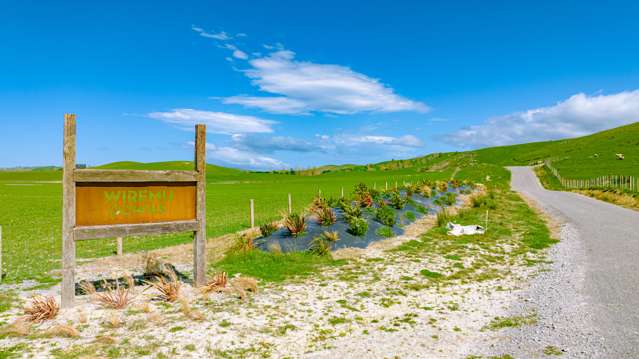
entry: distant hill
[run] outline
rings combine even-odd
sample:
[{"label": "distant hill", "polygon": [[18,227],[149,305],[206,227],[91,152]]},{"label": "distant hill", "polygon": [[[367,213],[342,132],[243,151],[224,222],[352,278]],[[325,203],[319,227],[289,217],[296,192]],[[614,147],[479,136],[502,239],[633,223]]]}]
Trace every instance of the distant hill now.
[{"label": "distant hill", "polygon": [[[639,176],[639,122],[577,138],[494,147],[464,152],[436,153],[409,159],[388,161],[362,166],[355,166],[360,170],[391,170],[416,167],[418,171],[435,171],[449,166],[462,167],[478,163],[493,164],[503,166],[536,164],[549,158],[562,175],[569,178],[587,178],[612,174]],[[333,171],[341,171],[340,166],[324,166],[319,168],[331,169]],[[626,159],[618,160],[616,156],[617,152],[623,154]],[[313,168],[306,171],[312,172]]]}]

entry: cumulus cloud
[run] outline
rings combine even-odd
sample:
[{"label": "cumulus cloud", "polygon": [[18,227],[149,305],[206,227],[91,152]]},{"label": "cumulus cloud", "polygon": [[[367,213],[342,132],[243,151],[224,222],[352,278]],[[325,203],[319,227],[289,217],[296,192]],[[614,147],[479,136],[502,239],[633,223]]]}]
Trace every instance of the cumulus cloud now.
[{"label": "cumulus cloud", "polygon": [[388,145],[404,147],[423,147],[423,142],[413,135],[407,135],[399,137],[372,135],[363,135],[361,136],[338,136],[333,138],[334,142],[350,146],[365,144]]},{"label": "cumulus cloud", "polygon": [[256,133],[268,133],[273,132],[272,125],[276,122],[252,116],[239,115],[222,112],[205,111],[192,109],[174,109],[167,112],[153,112],[148,114],[148,117],[172,124],[184,127],[191,127],[198,123],[202,123],[207,125],[207,132],[225,134]]},{"label": "cumulus cloud", "polygon": [[210,158],[223,164],[226,164],[247,169],[265,170],[284,169],[289,167],[287,164],[274,158],[250,151],[243,150],[238,148],[226,146],[215,146],[217,145],[207,143],[207,152]]},{"label": "cumulus cloud", "polygon": [[610,128],[639,121],[639,90],[634,90],[608,95],[601,95],[591,96],[581,93],[574,95],[569,98],[554,105],[510,114],[489,119],[483,123],[461,129],[447,136],[446,141],[455,145],[466,148],[473,148],[558,139],[571,137],[582,136]]},{"label": "cumulus cloud", "polygon": [[[210,143],[206,143],[206,149],[209,160],[208,162],[215,163],[220,165],[256,170],[264,170],[285,169],[290,167],[287,164],[279,160],[250,151],[228,146],[220,146]],[[191,141],[187,144],[193,148],[195,142]]]},{"label": "cumulus cloud", "polygon": [[[427,112],[428,108],[425,104],[405,98],[396,94],[393,89],[385,85],[378,80],[339,65],[321,64],[296,60],[294,52],[277,47],[277,50],[265,56],[247,61],[250,67],[243,72],[259,90],[276,96],[255,97],[245,96],[228,97],[224,102],[259,108],[268,112],[294,114],[307,113],[312,111],[339,114],[351,114],[361,112],[387,112],[410,111]],[[269,45],[268,49],[275,48]]]}]

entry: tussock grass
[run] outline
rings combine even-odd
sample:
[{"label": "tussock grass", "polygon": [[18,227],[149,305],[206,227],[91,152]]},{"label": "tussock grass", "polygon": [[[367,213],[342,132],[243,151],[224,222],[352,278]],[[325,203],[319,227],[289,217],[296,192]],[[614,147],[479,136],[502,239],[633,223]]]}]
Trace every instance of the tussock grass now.
[{"label": "tussock grass", "polygon": [[60,309],[58,304],[54,297],[50,296],[36,296],[31,299],[28,305],[24,309],[25,317],[27,321],[32,322],[39,323],[48,320],[54,319],[57,315]]},{"label": "tussock grass", "polygon": [[92,283],[85,281],[80,284],[82,291],[86,294],[91,296],[93,301],[105,308],[116,309],[122,309],[128,306],[132,302],[135,297],[133,292],[134,288],[134,280],[128,273],[125,277],[127,284],[126,286],[120,285],[119,280],[115,280],[115,287],[104,280],[104,287],[107,289],[103,292],[97,292],[95,287]]},{"label": "tussock grass", "polygon": [[181,282],[177,279],[177,275],[172,271],[170,271],[167,277],[163,276],[158,277],[155,281],[146,282],[151,288],[155,289],[158,293],[157,298],[163,301],[169,302],[173,302],[177,301],[180,297],[181,287]]}]

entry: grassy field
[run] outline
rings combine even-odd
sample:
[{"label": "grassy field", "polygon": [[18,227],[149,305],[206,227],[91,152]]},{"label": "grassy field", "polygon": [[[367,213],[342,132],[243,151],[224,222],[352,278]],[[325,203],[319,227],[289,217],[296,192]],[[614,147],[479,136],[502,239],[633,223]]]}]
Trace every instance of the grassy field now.
[{"label": "grassy field", "polygon": [[[414,181],[420,178],[442,179],[449,178],[454,172],[453,168],[434,173],[418,173],[413,169],[403,169],[391,171],[361,172],[336,172],[315,176],[302,176],[286,174],[252,173],[210,165],[207,168],[207,231],[210,238],[249,227],[249,199],[255,199],[256,224],[279,219],[281,212],[287,210],[287,195],[291,192],[294,212],[305,208],[320,189],[325,196],[339,196],[342,186],[347,192],[360,181],[381,188],[387,180],[391,187],[395,181]],[[56,170],[32,171],[0,171],[0,224],[3,230],[3,245],[5,281],[29,279],[44,281],[54,280],[46,273],[60,267],[61,242],[60,238],[61,222],[61,171]],[[177,234],[152,237],[127,238],[124,243],[124,252],[130,252],[158,248],[170,245],[186,243],[192,240],[192,234]],[[78,242],[78,258],[91,258],[114,254],[115,243],[113,239]],[[113,169],[191,169],[193,164],[187,162],[170,162],[145,164],[130,162],[120,162],[101,167]]]}]

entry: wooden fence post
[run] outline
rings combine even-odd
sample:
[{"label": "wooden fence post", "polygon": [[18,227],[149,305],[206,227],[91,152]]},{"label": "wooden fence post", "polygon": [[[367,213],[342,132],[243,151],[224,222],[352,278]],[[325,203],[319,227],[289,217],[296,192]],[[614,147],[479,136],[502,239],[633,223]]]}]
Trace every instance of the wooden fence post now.
[{"label": "wooden fence post", "polygon": [[194,282],[195,286],[201,286],[206,284],[206,244],[207,240],[206,227],[206,133],[206,126],[198,123],[195,127],[195,171],[197,172],[196,205],[196,216],[198,224],[198,228],[194,235],[193,251],[194,253]]},{"label": "wooden fence post", "polygon": [[63,195],[62,224],[62,272],[61,295],[61,308],[69,308],[74,305],[75,293],[75,274],[76,248],[74,235],[74,231],[76,215],[75,211],[76,205],[76,195],[74,175],[76,160],[76,118],[75,114],[64,114],[63,162],[63,175],[62,179]]},{"label": "wooden fence post", "polygon": [[123,254],[123,239],[122,237],[118,237],[116,238],[117,244],[117,252],[116,250],[117,256],[122,256]]},{"label": "wooden fence post", "polygon": [[0,282],[2,282],[2,276],[3,274],[2,267],[3,269],[2,264],[3,264],[2,261],[2,227],[0,224]]},{"label": "wooden fence post", "polygon": [[291,214],[292,212],[292,200],[291,193],[288,193],[288,213]]},{"label": "wooden fence post", "polygon": [[250,199],[250,227],[253,228],[255,227],[254,220],[254,200],[252,199]]}]

